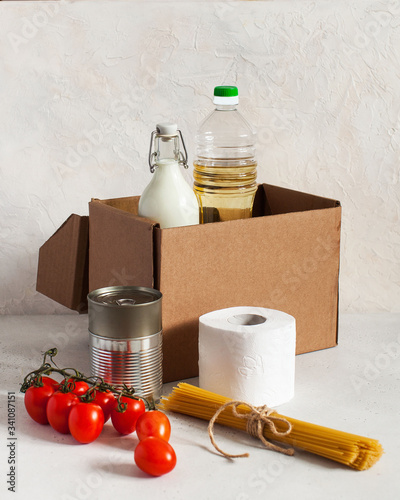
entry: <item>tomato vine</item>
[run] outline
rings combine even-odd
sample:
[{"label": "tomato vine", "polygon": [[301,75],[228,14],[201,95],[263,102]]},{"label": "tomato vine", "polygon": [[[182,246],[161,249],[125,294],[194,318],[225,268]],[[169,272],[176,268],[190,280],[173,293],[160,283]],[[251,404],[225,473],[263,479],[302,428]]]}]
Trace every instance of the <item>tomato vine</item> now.
[{"label": "tomato vine", "polygon": [[[103,378],[94,376],[88,377],[74,368],[59,368],[54,360],[58,349],[52,348],[45,352],[41,366],[24,376],[20,391],[25,393],[24,401],[26,409],[30,417],[39,424],[48,424],[56,431],[63,434],[71,434],[79,443],[88,444],[98,438],[105,423],[110,417],[115,430],[123,435],[129,435],[136,431],[140,441],[134,450],[134,459],[137,466],[146,473],[157,476],[170,472],[176,466],[176,454],[169,442],[171,427],[168,417],[157,410],[153,399],[147,399],[136,393],[135,389],[126,385],[113,385],[106,382]],[[59,382],[49,376],[58,373],[63,379]]]},{"label": "tomato vine", "polygon": [[58,353],[57,348],[51,348],[44,353],[41,366],[27,374],[22,382],[20,392],[25,393],[31,387],[43,387],[43,378],[55,373],[59,374],[63,377],[63,381],[59,385],[58,390],[65,393],[72,392],[77,382],[86,382],[90,388],[83,394],[78,396],[81,402],[93,402],[97,392],[110,392],[115,396],[117,403],[115,410],[120,413],[124,413],[127,408],[127,403],[121,400],[123,397],[130,398],[134,400],[142,400],[147,410],[155,410],[155,402],[151,399],[147,399],[136,393],[135,389],[124,384],[120,385],[112,385],[106,382],[103,378],[94,376],[88,377],[74,368],[59,368],[53,359]]}]

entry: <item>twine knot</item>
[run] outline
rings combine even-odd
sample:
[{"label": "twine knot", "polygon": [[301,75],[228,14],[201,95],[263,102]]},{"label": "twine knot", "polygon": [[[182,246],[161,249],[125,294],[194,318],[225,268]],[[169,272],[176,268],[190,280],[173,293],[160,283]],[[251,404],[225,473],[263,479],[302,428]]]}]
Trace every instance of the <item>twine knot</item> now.
[{"label": "twine knot", "polygon": [[[294,454],[293,448],[286,448],[272,443],[266,439],[263,432],[266,426],[272,434],[277,437],[282,437],[288,435],[292,429],[292,424],[285,418],[276,416],[274,410],[265,405],[257,407],[243,401],[233,400],[225,403],[219,408],[209,422],[208,429],[210,439],[215,449],[224,456],[230,458],[234,458],[249,457],[248,453],[234,455],[225,452],[219,448],[215,441],[214,434],[214,425],[219,415],[228,407],[232,405],[232,415],[238,418],[247,420],[246,429],[247,433],[260,439],[267,449],[279,452],[290,456]],[[241,405],[247,406],[251,412],[238,412],[238,407]],[[282,422],[287,428],[282,431],[278,430],[275,422]]]}]

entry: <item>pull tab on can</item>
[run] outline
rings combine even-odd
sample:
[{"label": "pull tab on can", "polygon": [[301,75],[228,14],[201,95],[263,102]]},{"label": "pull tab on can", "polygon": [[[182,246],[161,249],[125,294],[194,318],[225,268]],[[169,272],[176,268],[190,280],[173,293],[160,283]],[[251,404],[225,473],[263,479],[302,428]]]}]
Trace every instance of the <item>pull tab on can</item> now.
[{"label": "pull tab on can", "polygon": [[[188,162],[187,151],[181,131],[177,128],[177,124],[173,123],[161,123],[156,125],[156,130],[151,133],[151,136],[149,152],[149,162],[150,172],[153,173],[157,167],[157,162],[160,158],[160,140],[162,143],[173,142],[174,159],[187,170],[188,168]],[[181,149],[178,142],[181,142],[183,151]]]}]

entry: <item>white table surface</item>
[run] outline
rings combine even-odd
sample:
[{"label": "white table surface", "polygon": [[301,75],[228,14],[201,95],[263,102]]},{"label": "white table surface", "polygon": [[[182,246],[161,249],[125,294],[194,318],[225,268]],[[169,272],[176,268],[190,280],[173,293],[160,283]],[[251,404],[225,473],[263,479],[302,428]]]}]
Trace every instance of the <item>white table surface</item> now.
[{"label": "white table surface", "polygon": [[[360,472],[301,451],[290,457],[262,449],[256,440],[240,432],[217,425],[216,432],[218,445],[232,453],[250,452],[249,458],[230,460],[215,454],[208,437],[207,422],[177,414],[170,414],[172,429],[171,443],[177,454],[177,466],[170,474],[157,478],[149,477],[136,468],[133,458],[133,450],[137,442],[135,435],[120,437],[108,421],[99,439],[88,445],[79,445],[71,436],[58,434],[48,426],[42,426],[31,420],[25,411],[22,394],[18,392],[23,376],[40,365],[42,352],[51,347],[58,347],[57,363],[61,366],[72,366],[89,375],[87,316],[64,315],[52,316],[0,316],[1,377],[0,408],[0,498],[76,500],[126,498],[138,500],[151,498],[176,499],[224,499],[243,500],[264,498],[289,499],[400,499],[400,314],[341,315],[339,345],[333,348],[296,357],[296,388],[294,400],[279,407],[279,412],[295,418],[377,439],[382,443],[385,453],[379,462],[369,470]],[[17,494],[7,491],[8,454],[7,400],[9,391],[17,393],[16,454]],[[175,384],[165,384],[163,393],[167,395]]]}]

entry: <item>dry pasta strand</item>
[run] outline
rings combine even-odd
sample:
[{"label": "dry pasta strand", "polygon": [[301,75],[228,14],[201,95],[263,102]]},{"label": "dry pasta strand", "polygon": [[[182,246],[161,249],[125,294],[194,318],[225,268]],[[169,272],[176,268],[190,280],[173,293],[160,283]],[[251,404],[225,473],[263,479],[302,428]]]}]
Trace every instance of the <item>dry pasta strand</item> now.
[{"label": "dry pasta strand", "polygon": [[[383,448],[377,440],[305,422],[288,417],[275,412],[274,416],[283,418],[292,424],[292,429],[289,434],[280,436],[274,435],[265,427],[262,433],[266,439],[281,442],[338,462],[357,470],[365,470],[371,467],[379,460],[383,453]],[[159,408],[168,411],[177,412],[209,421],[220,407],[231,400],[225,397],[186,383],[180,383],[172,391],[170,395],[162,397]],[[232,407],[229,406],[221,412],[216,421],[217,423],[246,432],[246,419],[235,417],[232,412]],[[242,413],[250,412],[249,406],[241,405],[237,409]],[[284,424],[277,420],[276,425],[278,431],[285,431]]]}]

